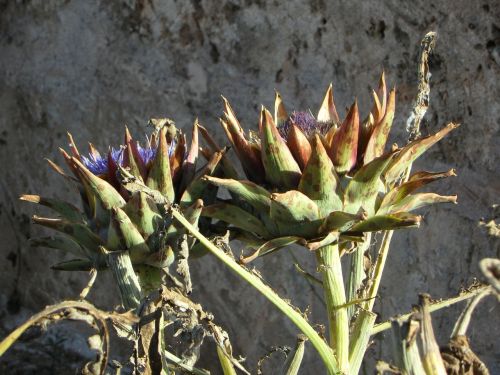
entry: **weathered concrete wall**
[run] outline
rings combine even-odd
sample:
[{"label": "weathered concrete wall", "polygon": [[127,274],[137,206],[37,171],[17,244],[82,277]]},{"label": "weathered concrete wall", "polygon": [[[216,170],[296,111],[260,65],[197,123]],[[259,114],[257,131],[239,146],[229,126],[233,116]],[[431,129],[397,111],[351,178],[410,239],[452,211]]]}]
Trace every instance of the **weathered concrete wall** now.
[{"label": "weathered concrete wall", "polygon": [[[486,256],[499,256],[499,245],[477,224],[481,218],[491,219],[496,214],[491,206],[499,203],[500,179],[499,114],[500,9],[494,1],[320,1],[189,1],[131,0],[104,1],[36,0],[4,0],[0,2],[0,245],[1,325],[3,331],[45,305],[69,297],[74,298],[85,283],[86,275],[52,272],[47,267],[63,255],[27,247],[27,238],[41,232],[28,222],[34,208],[17,200],[21,192],[76,197],[42,160],[46,157],[60,161],[57,146],[66,146],[65,131],[71,131],[80,145],[90,141],[102,148],[120,142],[124,123],[138,135],[150,116],[169,116],[183,127],[190,126],[197,115],[202,123],[220,135],[217,118],[221,113],[220,93],[229,98],[244,124],[255,128],[260,103],[271,106],[275,87],[282,93],[290,108],[316,110],[329,82],[333,81],[339,109],[349,105],[357,95],[363,114],[370,108],[369,88],[375,86],[381,70],[385,68],[390,84],[398,86],[398,110],[392,140],[404,142],[404,124],[415,89],[416,58],[420,39],[428,30],[437,30],[440,38],[432,62],[431,107],[423,127],[423,133],[433,132],[451,120],[463,125],[418,162],[420,169],[441,170],[456,167],[459,176],[440,185],[442,193],[458,193],[460,205],[435,207],[423,211],[425,219],[421,229],[396,235],[381,293],[379,308],[383,317],[409,310],[418,292],[427,291],[436,297],[450,296],[479,273],[477,261]],[[224,269],[217,261],[207,258],[193,266],[196,280],[195,294],[229,331],[236,352],[247,356],[250,369],[271,345],[291,345],[296,331],[270,304]],[[291,254],[285,252],[255,264],[282,295],[292,298],[300,308],[312,307],[311,319],[319,322],[323,317],[316,295],[294,270]],[[491,301],[479,309],[470,332],[473,346],[494,371],[500,371],[498,308]],[[444,341],[459,310],[450,310],[434,315],[439,338]],[[90,296],[98,305],[110,307],[118,300],[109,300],[109,279],[105,276]],[[306,374],[322,367],[312,348],[308,347]],[[299,249],[294,254],[313,270],[312,258]],[[383,355],[378,339],[369,354],[372,359]]]}]

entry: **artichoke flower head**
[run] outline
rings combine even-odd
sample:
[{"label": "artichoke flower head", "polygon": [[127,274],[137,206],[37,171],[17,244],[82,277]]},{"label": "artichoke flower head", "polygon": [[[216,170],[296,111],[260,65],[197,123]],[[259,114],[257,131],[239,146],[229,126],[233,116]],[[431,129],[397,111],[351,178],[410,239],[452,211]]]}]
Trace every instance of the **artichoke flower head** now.
[{"label": "artichoke flower head", "polygon": [[342,122],[337,112],[331,84],[328,89],[316,117],[309,111],[288,113],[280,95],[276,92],[274,114],[261,107],[258,136],[247,136],[228,101],[224,98],[224,113],[221,124],[242,165],[247,180],[226,179],[207,176],[206,180],[217,186],[226,188],[234,199],[202,208],[202,215],[225,222],[243,239],[258,249],[247,261],[292,243],[300,243],[312,250],[335,242],[344,243],[362,240],[364,232],[369,232],[417,226],[422,218],[410,212],[425,205],[442,202],[456,202],[456,196],[442,196],[432,193],[414,193],[417,189],[437,179],[454,175],[454,170],[439,173],[423,172],[414,173],[405,183],[400,184],[402,176],[415,159],[458,125],[450,124],[436,134],[416,140],[401,148],[386,149],[387,138],[394,119],[396,93],[394,89],[387,93],[385,78],[383,73],[377,91],[373,91],[374,105],[367,117],[361,122],[356,101],[350,108]]},{"label": "artichoke flower head", "polygon": [[206,165],[199,170],[195,170],[198,157],[198,122],[193,125],[191,145],[187,145],[186,136],[168,119],[150,120],[156,127],[143,145],[133,139],[126,128],[124,144],[117,148],[109,148],[108,153],[101,153],[89,143],[89,154],[85,155],[79,151],[72,137],[68,133],[70,153],[60,149],[62,155],[73,176],[66,174],[63,169],[51,161],[48,162],[56,171],[77,187],[80,193],[83,210],[70,203],[34,195],[22,195],[21,199],[50,207],[58,214],[58,218],[33,217],[34,222],[60,232],[61,236],[51,236],[32,240],[33,245],[65,250],[77,256],[75,259],[57,264],[52,268],[62,270],[83,270],[106,267],[105,251],[129,251],[133,265],[142,265],[163,269],[172,263],[177,242],[184,233],[181,227],[173,223],[166,211],[166,204],[177,204],[185,216],[193,225],[197,225],[207,192],[213,193],[213,189],[206,189],[207,183],[200,177],[212,174],[221,158],[222,153],[214,153]]}]

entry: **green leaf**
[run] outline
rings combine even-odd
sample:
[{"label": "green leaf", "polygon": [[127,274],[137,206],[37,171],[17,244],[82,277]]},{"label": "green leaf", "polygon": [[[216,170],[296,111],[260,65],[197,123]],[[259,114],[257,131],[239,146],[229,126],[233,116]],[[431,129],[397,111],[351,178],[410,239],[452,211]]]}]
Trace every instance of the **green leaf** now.
[{"label": "green leaf", "polygon": [[362,220],[362,216],[348,213],[343,211],[334,211],[329,214],[324,220],[319,230],[320,233],[328,233],[334,231],[345,232],[349,230],[354,224]]},{"label": "green leaf", "polygon": [[290,224],[294,224],[298,222],[313,221],[320,218],[318,207],[315,202],[299,191],[295,190],[291,190],[284,193],[274,193],[271,195],[270,218],[279,221],[289,222]]},{"label": "green leaf", "polygon": [[72,222],[85,223],[85,219],[84,216],[80,210],[72,204],[56,199],[42,197],[38,195],[21,195],[20,200],[36,203],[43,205],[52,209],[58,213],[64,218]]},{"label": "green leaf", "polygon": [[136,263],[142,262],[150,254],[150,250],[141,234],[124,211],[119,208],[114,208],[112,211],[110,225],[108,230],[107,249],[112,250],[129,250],[130,256],[133,262]]},{"label": "green leaf", "polygon": [[352,232],[373,232],[385,230],[393,230],[406,227],[418,227],[421,220],[421,216],[414,215],[404,212],[394,213],[396,214],[384,215],[379,215],[373,216],[353,226],[350,230]]},{"label": "green leaf", "polygon": [[151,234],[155,233],[160,226],[162,221],[162,218],[154,201],[147,194],[142,191],[135,191],[129,200],[123,208],[123,210],[130,219],[143,238],[147,239]]},{"label": "green leaf", "polygon": [[317,238],[319,235],[319,229],[322,223],[323,223],[323,219],[317,219],[312,221],[298,221],[294,222],[284,221],[280,221],[276,222],[277,228],[277,233],[273,230],[272,230],[266,225],[273,235],[286,236],[299,236],[303,238]]},{"label": "green leaf", "polygon": [[258,218],[238,207],[227,203],[220,203],[218,204],[214,204],[203,208],[202,212],[202,216],[208,217],[223,221],[233,226],[246,231],[252,232],[262,237],[266,238],[270,235],[266,228]]},{"label": "green leaf", "polygon": [[411,176],[408,181],[396,187],[391,190],[385,195],[377,212],[382,213],[388,212],[388,207],[396,204],[414,191],[425,185],[429,183],[437,180],[443,178],[451,176],[456,176],[455,172],[452,168],[451,170],[444,172],[433,173],[429,172],[418,172]]},{"label": "green leaf", "polygon": [[315,251],[322,247],[330,245],[336,242],[338,242],[339,238],[339,232],[335,231],[333,231],[328,233],[325,237],[318,241],[310,242],[307,243],[306,247],[311,251]]},{"label": "green leaf", "polygon": [[349,213],[354,214],[358,213],[361,208],[366,211],[369,216],[374,214],[376,202],[379,192],[384,191],[384,185],[380,177],[395,154],[386,154],[375,159],[358,170],[355,174],[345,190],[344,199],[344,210]]},{"label": "green leaf", "polygon": [[421,155],[450,132],[458,127],[459,125],[454,123],[450,123],[444,128],[435,134],[427,137],[416,140],[401,149],[393,159],[384,174],[385,181],[390,184],[392,184],[397,181],[406,169]]},{"label": "green leaf", "polygon": [[46,236],[48,237],[33,238],[29,240],[31,247],[43,247],[60,250],[70,253],[77,256],[88,256],[88,253],[75,241],[68,237],[56,236]]},{"label": "green leaf", "polygon": [[418,209],[425,206],[434,204],[439,203],[457,203],[457,196],[443,196],[433,193],[421,193],[417,194],[409,195],[402,199],[398,202],[393,205],[384,207],[381,211],[381,213],[386,213],[407,212]]},{"label": "green leaf", "polygon": [[326,151],[318,134],[315,134],[312,143],[312,153],[301,177],[298,190],[303,193],[315,202],[318,206],[319,212],[322,217],[326,216],[329,212],[342,209],[342,195],[339,178],[336,173],[332,162]]},{"label": "green leaf", "polygon": [[203,179],[218,187],[223,187],[242,198],[246,202],[249,204],[259,212],[269,212],[271,202],[270,195],[271,195],[267,190],[256,184],[250,181],[242,180],[238,181],[233,179],[223,179],[209,176],[205,176]]},{"label": "green leaf", "polygon": [[90,189],[90,193],[99,200],[105,211],[115,207],[122,207],[125,203],[125,201],[118,191],[110,184],[106,181],[96,176],[92,173],[77,159],[73,157],[72,160],[78,172],[78,174],[84,183],[84,185]]},{"label": "green leaf", "polygon": [[55,219],[33,216],[33,221],[37,224],[56,230],[67,235],[76,241],[80,245],[86,248],[93,254],[99,254],[99,246],[102,245],[102,240],[85,225],[78,223],[74,223],[64,219]]},{"label": "green leaf", "polygon": [[261,141],[261,150],[262,160],[265,171],[267,181],[274,186],[282,188],[292,189],[297,187],[301,173],[300,167],[295,160],[285,141],[281,137],[272,118],[272,116],[266,109],[262,108],[259,125]]},{"label": "green leaf", "polygon": [[170,169],[170,161],[166,136],[167,129],[164,126],[159,133],[159,144],[157,150],[156,155],[150,170],[145,184],[150,188],[159,191],[167,198],[169,202],[174,202],[175,198],[175,192]]},{"label": "green leaf", "polygon": [[262,245],[257,248],[252,254],[246,257],[240,256],[240,263],[246,264],[254,260],[258,257],[264,256],[274,252],[290,245],[298,243],[305,243],[305,240],[303,238],[295,236],[287,236],[283,237],[278,237],[266,242]]},{"label": "green leaf", "polygon": [[72,259],[74,260],[65,261],[55,264],[51,266],[51,269],[61,271],[89,271],[93,268],[95,268],[95,266],[93,262],[89,260],[83,259]]}]

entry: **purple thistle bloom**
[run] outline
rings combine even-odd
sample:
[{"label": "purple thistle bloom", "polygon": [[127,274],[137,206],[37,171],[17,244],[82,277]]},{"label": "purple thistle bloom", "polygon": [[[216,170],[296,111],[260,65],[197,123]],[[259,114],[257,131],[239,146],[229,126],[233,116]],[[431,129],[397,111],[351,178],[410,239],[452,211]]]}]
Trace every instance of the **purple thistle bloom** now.
[{"label": "purple thistle bloom", "polygon": [[[99,154],[91,154],[87,157],[82,155],[82,162],[89,170],[91,172],[96,175],[104,175],[108,173],[108,160],[107,153],[104,157]],[[138,144],[137,150],[145,165],[147,165],[154,160],[158,147],[152,148],[148,143],[145,148]],[[123,166],[123,151],[126,146],[121,146],[117,149],[113,148],[111,150],[111,156],[114,162],[118,165]],[[168,152],[169,157],[171,157],[175,151],[177,143],[174,139],[169,147]]]},{"label": "purple thistle bloom", "polygon": [[149,146],[144,147],[144,148],[140,145],[138,145],[137,149],[139,154],[145,165],[149,165],[147,164],[152,161],[155,157],[156,156],[157,148],[152,148]]},{"label": "purple thistle bloom", "polygon": [[[156,148],[152,148],[148,143],[146,147],[142,147],[139,143],[138,146],[138,152],[142,159],[145,165],[147,165],[155,158],[157,151],[157,146]],[[177,144],[174,138],[169,146],[168,150],[168,154],[169,158],[174,154]]]},{"label": "purple thistle bloom", "polygon": [[309,112],[298,111],[294,111],[282,125],[277,128],[281,136],[286,140],[292,124],[294,124],[302,130],[307,137],[311,136],[317,132],[322,135],[326,134],[331,127],[332,124],[327,123],[323,122],[318,122],[313,115]]},{"label": "purple thistle bloom", "polygon": [[[90,153],[88,157],[81,155],[82,162],[89,170],[89,171],[96,175],[103,175],[107,174],[108,170],[108,159],[107,155],[103,156],[98,153],[94,154]],[[111,156],[115,163],[122,166],[123,160],[123,149],[121,146],[119,149],[111,148]]]}]

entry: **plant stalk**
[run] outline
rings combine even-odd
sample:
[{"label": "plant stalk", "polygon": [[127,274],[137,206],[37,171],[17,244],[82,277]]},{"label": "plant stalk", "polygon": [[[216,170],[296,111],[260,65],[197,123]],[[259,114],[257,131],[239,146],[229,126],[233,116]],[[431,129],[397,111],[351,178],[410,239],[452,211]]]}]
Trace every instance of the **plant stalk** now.
[{"label": "plant stalk", "polygon": [[[456,297],[451,298],[437,302],[432,303],[428,308],[430,313],[453,305],[460,302],[470,299],[480,294],[492,291],[491,290],[491,286],[483,286],[477,288],[472,291],[463,294]],[[386,321],[386,322],[375,325],[371,331],[371,335],[375,335],[388,329],[391,328],[391,321]],[[397,320],[405,321],[409,319],[414,313],[408,313],[400,316]]]},{"label": "plant stalk", "polygon": [[171,212],[175,219],[187,229],[202,244],[214,255],[235,273],[255,288],[279,309],[307,336],[317,351],[326,367],[329,374],[338,374],[340,371],[335,357],[331,349],[327,344],[301,314],[281,298],[268,286],[263,283],[259,278],[248,271],[240,265],[231,257],[225,253],[215,245],[184,218],[182,214],[173,208]]},{"label": "plant stalk", "polygon": [[116,282],[118,286],[123,306],[127,310],[134,310],[139,306],[142,296],[141,288],[137,276],[134,271],[128,250],[126,251],[114,251],[110,252],[101,247],[101,251],[106,255],[108,265],[112,271]]},{"label": "plant stalk", "polygon": [[367,310],[361,309],[355,323],[353,332],[350,338],[349,358],[350,374],[358,374],[363,359],[371,336],[370,333],[377,315]]},{"label": "plant stalk", "polygon": [[473,299],[469,300],[469,301],[465,309],[463,310],[454,326],[453,331],[450,338],[452,339],[461,336],[465,336],[474,310],[482,299],[491,293],[491,289],[487,288],[480,293],[475,295]]},{"label": "plant stalk", "polygon": [[224,352],[222,348],[220,348],[217,344],[217,353],[222,370],[224,375],[236,375],[236,371],[231,361]]},{"label": "plant stalk", "polygon": [[332,244],[323,247],[317,250],[317,258],[319,270],[322,275],[323,284],[329,324],[329,333],[330,345],[336,354],[340,369],[344,373],[349,373],[349,321],[346,307],[339,307],[346,304],[345,288],[343,278],[338,244]]},{"label": "plant stalk", "polygon": [[379,250],[374,270],[373,276],[371,277],[372,283],[367,296],[367,300],[364,308],[369,311],[372,311],[378,291],[382,277],[385,265],[388,255],[391,241],[394,231],[384,231],[383,238]]},{"label": "plant stalk", "polygon": [[282,368],[281,375],[295,375],[299,374],[300,366],[301,366],[305,350],[305,343],[308,339],[303,335],[299,334],[297,338],[297,342],[293,352],[289,353],[287,358]]},{"label": "plant stalk", "polygon": [[[351,256],[350,259],[350,266],[349,268],[350,272],[348,281],[347,292],[347,301],[350,302],[363,297],[358,295],[358,291],[361,286],[363,281],[366,277],[365,269],[364,264],[364,257],[365,253],[370,246],[371,238],[371,231],[365,234],[364,242],[359,245]],[[354,314],[356,310],[356,305],[354,304],[349,306],[347,310],[349,319],[351,319]]]}]

